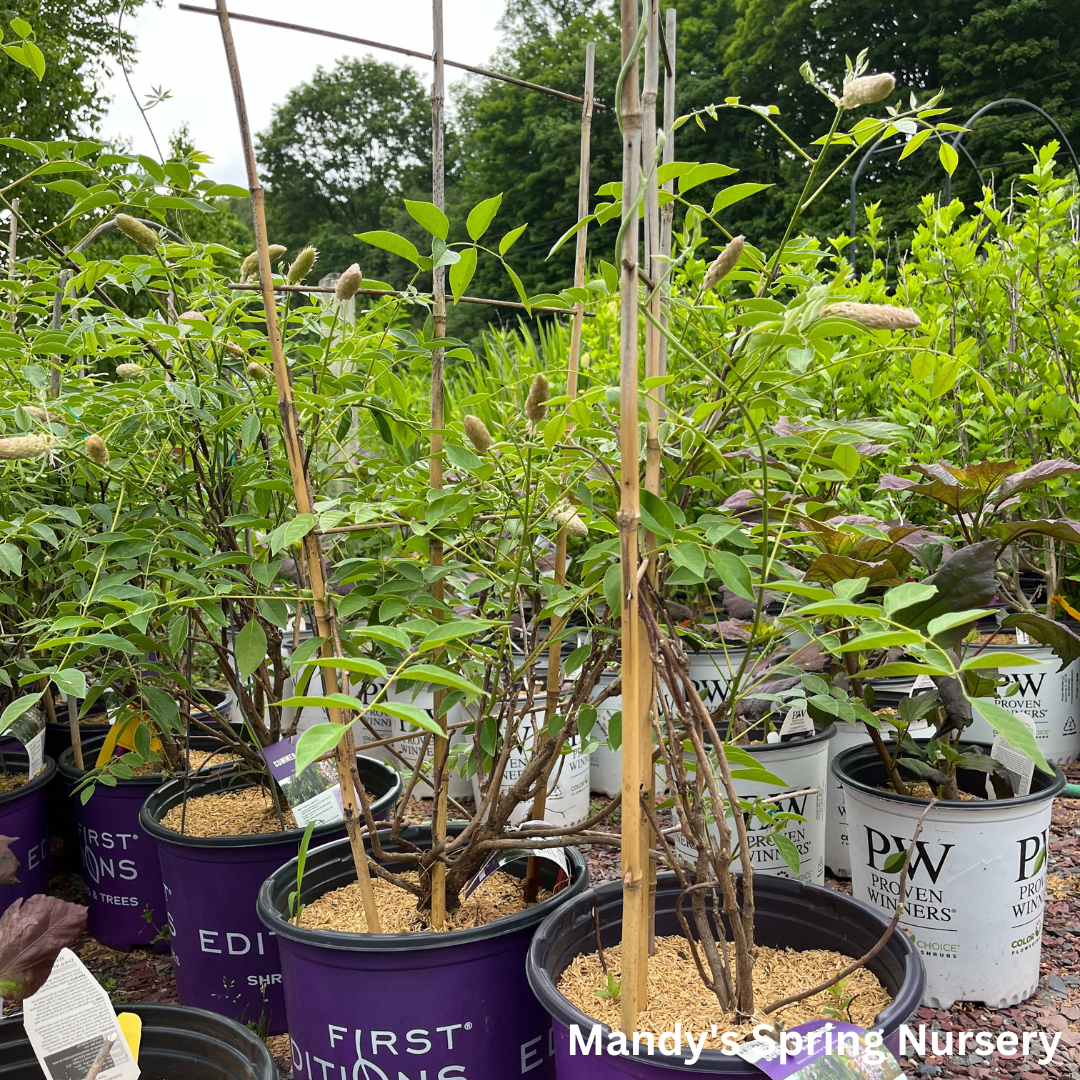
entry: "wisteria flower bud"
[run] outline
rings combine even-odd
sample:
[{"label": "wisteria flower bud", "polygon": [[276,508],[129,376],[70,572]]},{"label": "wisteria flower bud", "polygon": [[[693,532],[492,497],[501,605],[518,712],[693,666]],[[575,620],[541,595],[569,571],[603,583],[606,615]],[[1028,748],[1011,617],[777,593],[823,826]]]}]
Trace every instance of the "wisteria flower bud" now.
[{"label": "wisteria flower bud", "polygon": [[117,227],[123,234],[149,250],[155,250],[159,240],[158,233],[130,215],[124,214],[116,214],[114,220]]},{"label": "wisteria flower bud", "polygon": [[493,446],[494,441],[484,422],[479,417],[470,414],[463,417],[463,426],[465,433],[479,454],[486,454]]},{"label": "wisteria flower bud", "polygon": [[122,379],[131,381],[142,378],[145,373],[141,365],[134,363],[122,363],[117,366],[115,370],[118,377]]},{"label": "wisteria flower bud", "polygon": [[272,372],[260,362],[253,362],[249,363],[246,369],[247,374],[250,379],[258,381],[269,381],[273,379]]},{"label": "wisteria flower bud", "polygon": [[586,538],[588,534],[588,529],[585,523],[571,506],[564,502],[559,502],[552,508],[551,518],[558,528],[563,529],[571,536],[582,539]]},{"label": "wisteria flower bud", "polygon": [[180,314],[177,318],[180,320],[205,322],[208,321],[207,317],[204,313],[192,310],[188,310]]},{"label": "wisteria flower bud", "polygon": [[23,410],[29,415],[45,423],[51,422],[52,418],[49,413],[45,409],[35,406],[24,405]]},{"label": "wisteria flower bud", "polygon": [[108,466],[110,458],[109,452],[103,439],[98,434],[91,434],[86,439],[84,445],[87,456],[94,463],[103,468]]},{"label": "wisteria flower bud", "polygon": [[841,103],[844,109],[851,110],[866,105],[876,103],[888,97],[895,88],[895,77],[889,72],[875,75],[864,76],[845,81]]},{"label": "wisteria flower bud", "polygon": [[36,434],[0,438],[0,459],[7,460],[16,460],[37,458],[46,455],[51,449],[54,444],[53,437]]},{"label": "wisteria flower bud", "polygon": [[702,284],[702,290],[707,291],[715,287],[735,266],[744,250],[745,242],[744,236],[740,235],[733,238],[720,253],[706,271]]},{"label": "wisteria flower bud", "polygon": [[317,259],[318,253],[314,247],[309,246],[304,248],[290,266],[288,270],[286,280],[288,284],[293,285],[301,284],[312,269]]},{"label": "wisteria flower bud", "polygon": [[547,379],[542,373],[538,373],[533,379],[525,405],[525,413],[528,418],[535,423],[543,419],[547,410],[546,402],[551,398],[550,389]]},{"label": "wisteria flower bud", "polygon": [[339,301],[348,300],[355,296],[362,285],[363,276],[358,264],[354,263],[344,272],[339,277],[335,287],[335,299]]},{"label": "wisteria flower bud", "polygon": [[222,341],[223,350],[227,355],[237,359],[247,359],[247,354],[242,347],[235,343],[230,341]]},{"label": "wisteria flower bud", "polygon": [[894,330],[913,329],[921,325],[921,317],[913,309],[882,304],[869,304],[850,302],[838,302],[826,306],[821,315],[850,319],[870,329],[881,329]]},{"label": "wisteria flower bud", "polygon": [[[245,281],[258,275],[259,269],[259,262],[258,249],[250,254],[243,260],[240,270],[241,282]],[[270,244],[268,250],[269,261],[271,266],[282,258],[287,249],[284,245]]]}]

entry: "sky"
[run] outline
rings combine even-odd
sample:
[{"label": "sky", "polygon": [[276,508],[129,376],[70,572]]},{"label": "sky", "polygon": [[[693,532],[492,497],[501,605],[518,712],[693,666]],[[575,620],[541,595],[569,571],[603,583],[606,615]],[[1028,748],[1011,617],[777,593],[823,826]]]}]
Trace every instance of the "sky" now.
[{"label": "sky", "polygon": [[[214,158],[206,173],[216,181],[247,186],[222,41],[215,17],[179,11],[177,0],[166,0],[160,9],[147,9],[125,25],[138,38],[139,60],[131,75],[132,85],[141,102],[157,88],[170,91],[172,96],[147,113],[159,142],[164,148],[171,134],[187,121],[196,147]],[[413,66],[429,85],[432,64],[344,42],[234,21],[232,25],[252,130],[257,133],[267,127],[274,105],[282,102],[290,89],[309,78],[318,66],[331,67],[338,58],[370,53],[380,59]],[[230,11],[318,27],[426,52],[432,48],[431,0],[315,0],[304,5],[282,0],[230,0]],[[495,25],[503,12],[504,0],[445,0],[445,57],[484,67],[501,42]],[[107,86],[113,103],[101,129],[106,137],[125,138],[137,152],[155,156],[153,143],[120,70]],[[188,0],[202,7],[214,7],[212,0]],[[463,74],[447,69],[448,83]]]}]

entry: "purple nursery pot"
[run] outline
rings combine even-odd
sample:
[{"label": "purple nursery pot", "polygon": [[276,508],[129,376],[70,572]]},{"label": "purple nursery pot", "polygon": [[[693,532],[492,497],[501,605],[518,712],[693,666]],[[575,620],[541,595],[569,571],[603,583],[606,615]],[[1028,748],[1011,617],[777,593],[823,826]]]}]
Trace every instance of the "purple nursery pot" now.
[{"label": "purple nursery pot", "polygon": [[[136,1014],[143,1022],[138,1064],[142,1080],[277,1080],[277,1069],[265,1044],[255,1033],[229,1020],[200,1010],[169,1004],[126,1003],[116,1009]],[[43,1074],[32,1046],[26,1037],[21,1014],[0,1021],[0,1080],[42,1080]]]},{"label": "purple nursery pot", "polygon": [[[293,1076],[363,1076],[371,1080],[436,1080],[509,1080],[527,1073],[531,1080],[552,1080],[551,1024],[528,988],[523,965],[536,925],[587,887],[588,872],[581,854],[568,848],[572,877],[566,889],[532,908],[480,928],[449,932],[370,935],[299,928],[287,921],[289,892],[296,889],[296,860],[274,872],[259,894],[259,915],[279,942],[288,1013]],[[301,898],[305,903],[357,879],[348,840],[340,840],[308,852]],[[430,827],[414,826],[402,832],[402,839],[419,846],[430,846]],[[547,889],[554,884],[554,865],[545,861],[542,880]],[[509,864],[507,870],[524,873],[524,861]],[[388,833],[381,835],[383,845],[391,849]],[[465,824],[455,823],[450,832],[459,832]]]},{"label": "purple nursery pot", "polygon": [[[62,753],[59,763],[60,782],[73,806],[77,824],[77,840],[84,882],[90,934],[111,949],[126,952],[136,947],[152,946],[158,952],[168,951],[164,894],[156,840],[139,825],[140,810],[148,795],[167,779],[160,774],[116,779],[115,787],[97,783],[93,795],[84,804],[76,787],[86,773],[75,765],[72,746]],[[83,743],[84,764],[93,765],[104,740],[100,737]],[[205,750],[220,748],[223,744],[211,737],[191,737],[191,749]],[[223,761],[217,767],[228,767]]]},{"label": "purple nursery pot", "polygon": [[[178,994],[182,1004],[203,1008],[256,1027],[261,1033],[280,1034],[288,1030],[277,941],[261,923],[255,907],[259,889],[268,876],[297,855],[304,829],[248,836],[200,838],[179,834],[158,824],[165,814],[184,799],[185,781],[181,778],[162,785],[145,800],[140,816],[140,827],[157,841]],[[402,793],[402,778],[386,764],[357,755],[358,772],[372,800],[372,811],[377,820],[385,820]],[[187,781],[188,798],[249,786],[248,782],[230,773]],[[316,827],[311,842],[316,845],[345,834],[342,822]]]},{"label": "purple nursery pot", "polygon": [[[566,1000],[557,989],[559,977],[579,954],[596,952],[595,908],[599,915],[603,947],[619,944],[622,930],[622,882],[613,882],[582,894],[552,913],[538,929],[526,960],[529,985],[553,1020],[556,1069],[559,1080],[659,1080],[673,1073],[761,1080],[763,1073],[757,1067],[718,1050],[705,1050],[693,1066],[684,1040],[679,1053],[664,1057],[659,1048],[650,1056],[643,1040],[639,1057],[607,1054],[609,1027],[598,1024]],[[870,951],[887,929],[888,923],[875,908],[828,888],[776,876],[754,875],[754,897],[756,908],[755,938],[757,945],[832,950],[856,958]],[[898,1031],[919,1006],[925,980],[920,955],[905,935],[895,932],[882,951],[866,965],[893,997],[892,1003],[875,1018],[875,1027],[895,1054],[898,1050]],[[657,877],[656,932],[659,936],[682,935],[675,907],[682,890],[673,873],[661,873]],[[600,1034],[588,1047],[595,1028]],[[590,1051],[582,1054],[583,1041]]]},{"label": "purple nursery pot", "polygon": [[[16,838],[9,846],[19,863],[16,873],[18,883],[0,887],[0,915],[15,901],[48,891],[49,859],[49,846],[46,804],[46,788],[56,773],[55,761],[45,756],[41,771],[24,786],[0,796],[0,836]],[[27,752],[4,750],[4,762],[10,772],[27,771]]]}]

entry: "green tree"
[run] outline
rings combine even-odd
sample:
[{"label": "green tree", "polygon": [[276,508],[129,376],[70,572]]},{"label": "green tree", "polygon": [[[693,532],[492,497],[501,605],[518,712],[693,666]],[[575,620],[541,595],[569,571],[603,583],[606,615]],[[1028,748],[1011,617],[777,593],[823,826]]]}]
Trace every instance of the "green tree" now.
[{"label": "green tree", "polygon": [[419,192],[421,198],[430,198],[431,139],[430,104],[419,79],[412,70],[368,58],[340,60],[329,72],[320,67],[310,81],[292,90],[257,141],[260,170],[267,186],[267,218],[271,238],[294,252],[311,243],[320,250],[320,271],[341,271],[357,260],[368,277],[388,275],[388,257],[358,242],[354,234],[378,228],[404,196]]}]

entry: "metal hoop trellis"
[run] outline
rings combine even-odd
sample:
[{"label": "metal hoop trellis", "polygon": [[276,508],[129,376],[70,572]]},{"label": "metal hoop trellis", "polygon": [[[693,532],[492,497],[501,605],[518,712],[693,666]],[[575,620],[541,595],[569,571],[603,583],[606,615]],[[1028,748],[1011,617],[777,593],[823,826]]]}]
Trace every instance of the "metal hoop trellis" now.
[{"label": "metal hoop trellis", "polygon": [[[972,124],[988,112],[1002,105],[1019,105],[1037,113],[1052,126],[1068,155],[1080,185],[1080,163],[1066,135],[1056,120],[1042,108],[1024,99],[1012,98],[1001,98],[983,106],[971,115],[951,142],[953,149],[962,154],[971,165],[979,179],[980,187],[984,186],[983,173],[963,142],[964,136],[970,132]],[[883,146],[883,138],[879,138],[864,154],[852,176],[850,187],[849,248],[852,272],[857,274],[857,184],[863,171],[873,154],[881,150],[894,150],[903,148],[904,143]],[[950,203],[952,195],[952,175],[946,174],[945,201]]]}]

